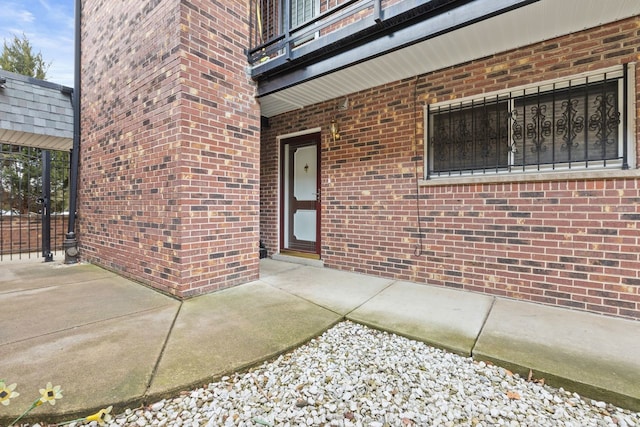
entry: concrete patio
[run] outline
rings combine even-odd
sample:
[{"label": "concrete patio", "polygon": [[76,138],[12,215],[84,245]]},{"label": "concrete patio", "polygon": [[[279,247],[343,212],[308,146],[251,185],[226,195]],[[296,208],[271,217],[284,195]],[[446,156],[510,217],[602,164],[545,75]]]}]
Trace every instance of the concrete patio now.
[{"label": "concrete patio", "polygon": [[46,405],[33,410],[30,420],[65,421],[113,404],[114,411],[146,404],[264,361],[314,338],[344,318],[415,339],[479,360],[490,360],[526,377],[531,368],[535,377],[584,395],[640,411],[640,323],[631,321],[454,290],[268,259],[261,261],[261,278],[255,282],[181,302],[90,264],[65,266],[59,263],[42,263],[34,260],[3,262],[0,268],[0,305],[3,311],[0,341],[0,377],[8,384],[17,383],[20,396],[0,408],[0,425],[6,425],[25,410],[48,381],[63,388],[64,399],[54,406]]}]

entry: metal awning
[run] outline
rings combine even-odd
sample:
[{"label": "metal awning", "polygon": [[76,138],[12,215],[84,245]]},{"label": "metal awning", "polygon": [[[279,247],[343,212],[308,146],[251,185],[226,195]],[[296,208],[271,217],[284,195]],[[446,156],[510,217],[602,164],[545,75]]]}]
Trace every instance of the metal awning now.
[{"label": "metal awning", "polygon": [[[440,15],[432,17],[367,44],[365,49],[370,55],[369,59],[343,53],[305,66],[281,76],[263,80],[258,82],[258,98],[263,116],[270,117],[317,103],[345,96],[352,93],[492,55],[634,16],[640,15],[640,0],[539,0],[499,14],[487,16],[488,2],[496,10],[513,4],[513,0],[476,0]],[[427,31],[430,36],[426,40],[380,55],[381,49],[389,45],[387,39],[403,40],[424,37]]]}]

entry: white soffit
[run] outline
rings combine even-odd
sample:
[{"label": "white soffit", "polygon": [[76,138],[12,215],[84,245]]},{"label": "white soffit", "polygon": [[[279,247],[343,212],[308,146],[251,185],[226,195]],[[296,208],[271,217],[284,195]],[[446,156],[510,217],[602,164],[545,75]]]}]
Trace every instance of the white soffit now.
[{"label": "white soffit", "polygon": [[[461,63],[495,54],[630,17],[640,15],[640,0],[541,0],[536,2],[485,20],[353,66],[259,98],[262,116],[269,117],[387,83],[448,67]],[[447,12],[454,20],[455,11]]]},{"label": "white soffit", "polygon": [[4,143],[39,148],[47,150],[54,150],[67,151],[71,150],[73,143],[73,139],[55,136],[4,129],[0,128],[0,143]]}]

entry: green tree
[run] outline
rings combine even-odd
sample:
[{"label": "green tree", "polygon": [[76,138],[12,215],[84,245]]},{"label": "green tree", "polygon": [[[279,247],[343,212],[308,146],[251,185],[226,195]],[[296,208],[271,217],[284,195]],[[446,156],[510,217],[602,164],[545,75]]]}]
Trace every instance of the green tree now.
[{"label": "green tree", "polygon": [[34,54],[32,46],[25,34],[23,33],[21,38],[16,35],[13,36],[13,41],[8,44],[6,38],[3,43],[3,51],[0,57],[0,66],[3,70],[44,80],[50,64],[47,64],[44,60],[41,53]]},{"label": "green tree", "polygon": [[0,154],[1,164],[0,177],[2,181],[2,186],[3,194],[2,201],[2,209],[16,211],[19,213],[24,214],[38,210],[37,202],[41,195],[42,172],[41,161],[41,151],[35,148],[18,146],[6,144],[2,144]]},{"label": "green tree", "polygon": [[[0,210],[13,211],[22,214],[27,214],[31,212],[37,212],[41,206],[38,201],[41,197],[42,187],[42,149],[7,144],[0,144]],[[69,177],[69,152],[61,151],[51,151],[51,191],[50,208],[52,212],[63,212],[68,210],[69,197],[68,193]]]}]

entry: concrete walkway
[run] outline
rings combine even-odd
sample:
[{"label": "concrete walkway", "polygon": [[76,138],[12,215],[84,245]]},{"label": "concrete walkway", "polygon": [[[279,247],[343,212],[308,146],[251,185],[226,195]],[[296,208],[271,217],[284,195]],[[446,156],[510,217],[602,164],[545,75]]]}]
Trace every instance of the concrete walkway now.
[{"label": "concrete walkway", "polygon": [[491,360],[526,377],[531,368],[536,378],[545,378],[547,383],[640,411],[640,322],[613,318],[453,290],[267,259],[261,261],[261,280],[182,303],[92,265],[63,266],[57,263],[23,262],[3,262],[0,267],[0,379],[18,385],[19,396],[0,408],[0,425],[6,425],[29,406],[47,382],[62,386],[64,398],[56,406],[44,405],[33,410],[31,420],[62,421],[87,415],[112,404],[115,412],[126,407],[134,407],[169,396],[193,386],[201,386],[225,374],[251,366],[300,345],[344,319],[407,336],[480,360]]}]

